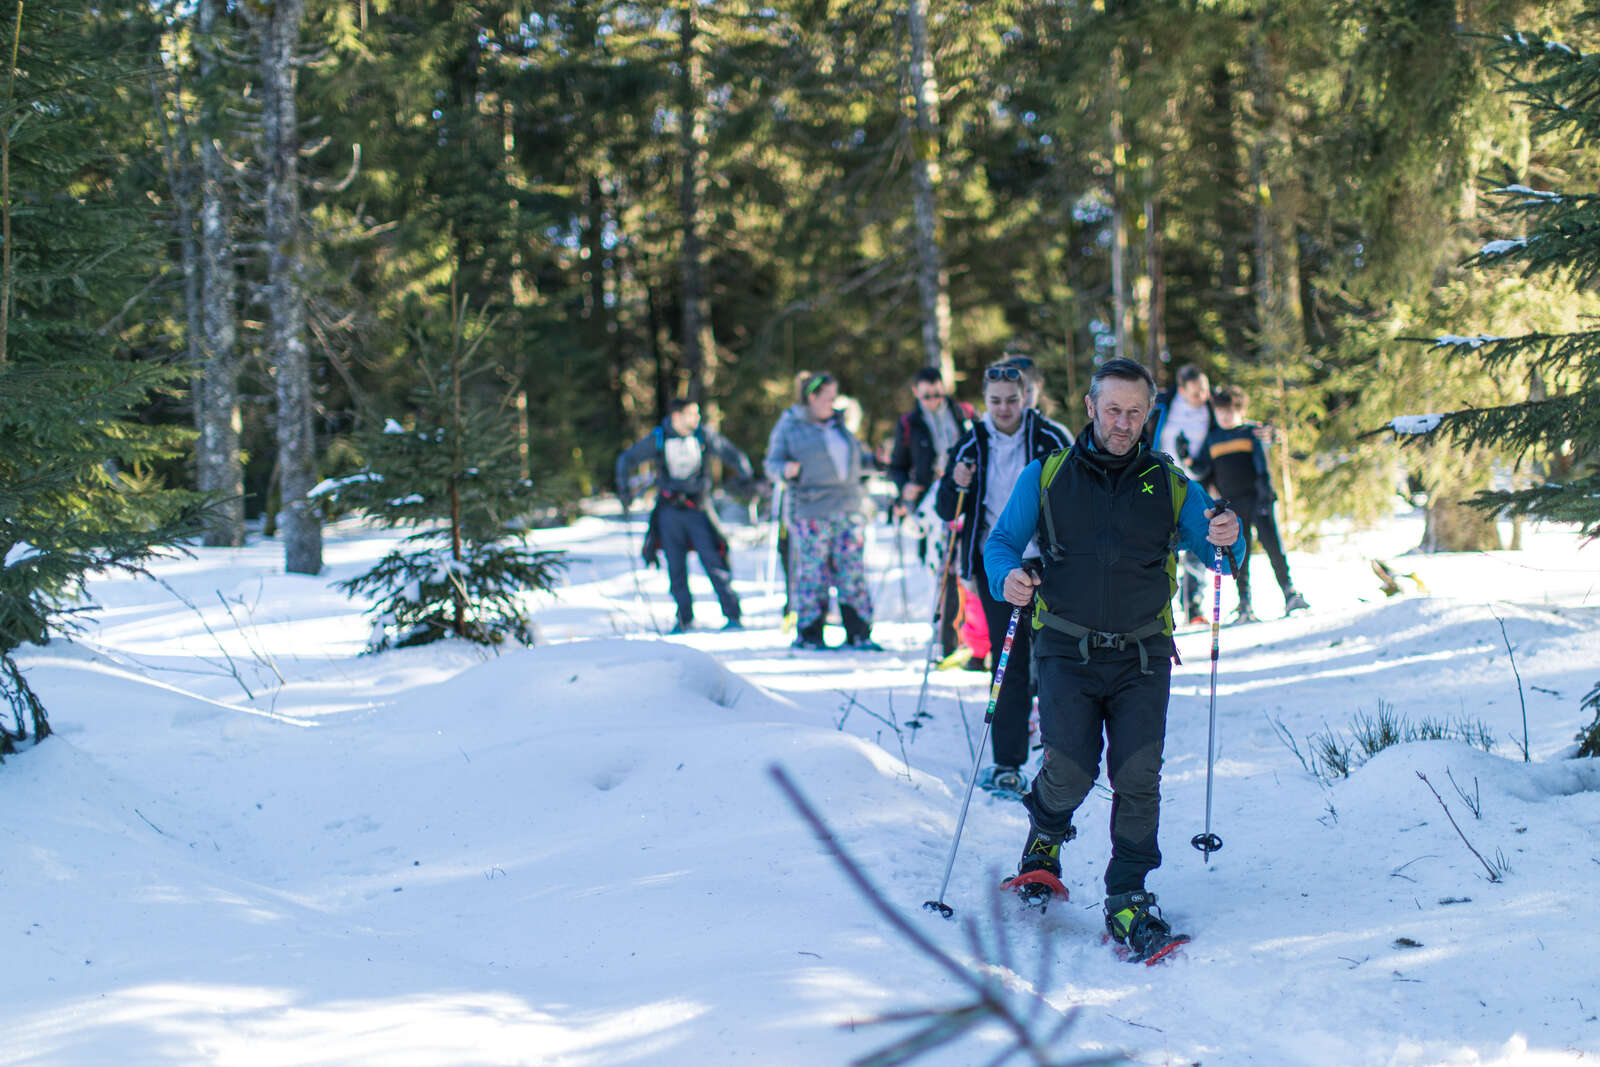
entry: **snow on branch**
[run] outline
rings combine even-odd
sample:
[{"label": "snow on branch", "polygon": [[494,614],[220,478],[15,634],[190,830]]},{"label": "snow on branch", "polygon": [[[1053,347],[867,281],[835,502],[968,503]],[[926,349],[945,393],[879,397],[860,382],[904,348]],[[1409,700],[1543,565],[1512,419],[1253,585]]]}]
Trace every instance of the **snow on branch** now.
[{"label": "snow on branch", "polygon": [[18,541],[7,551],[4,561],[4,567],[8,568],[14,565],[43,555],[38,549],[24,541]]},{"label": "snow on branch", "polygon": [[1525,247],[1528,243],[1528,238],[1515,238],[1489,241],[1480,248],[1479,254],[1483,256],[1501,256]]},{"label": "snow on branch", "polygon": [[1524,196],[1530,198],[1529,203],[1541,201],[1553,203],[1561,203],[1566,199],[1561,193],[1545,190],[1537,190],[1522,184],[1514,184],[1494,190],[1496,194]]},{"label": "snow on branch", "polygon": [[1444,418],[1444,414],[1427,414],[1425,415],[1405,415],[1396,417],[1386,426],[1398,435],[1425,435],[1435,430]]},{"label": "snow on branch", "polygon": [[362,472],[341,478],[333,479],[325,479],[312,488],[306,495],[311,498],[316,498],[336,493],[341,489],[350,485],[372,482],[383,482],[382,476],[374,472]]},{"label": "snow on branch", "polygon": [[1439,335],[1434,342],[1434,347],[1460,347],[1465,346],[1476,350],[1486,344],[1500,341],[1505,339],[1499,336],[1483,334],[1471,336],[1451,335]]}]

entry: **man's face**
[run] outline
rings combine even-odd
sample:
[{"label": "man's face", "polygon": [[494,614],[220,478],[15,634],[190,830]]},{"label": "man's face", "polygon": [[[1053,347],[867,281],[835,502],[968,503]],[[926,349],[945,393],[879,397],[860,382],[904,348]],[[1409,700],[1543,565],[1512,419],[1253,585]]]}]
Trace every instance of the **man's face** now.
[{"label": "man's face", "polygon": [[928,412],[938,412],[945,402],[945,390],[942,382],[926,382],[918,381],[913,387],[913,393],[921,407]]},{"label": "man's face", "polygon": [[1100,383],[1099,398],[1086,397],[1087,412],[1093,421],[1095,437],[1099,445],[1112,455],[1123,456],[1136,447],[1150,411],[1151,403],[1148,386],[1142,381],[1133,381],[1108,377]]},{"label": "man's face", "polygon": [[1210,390],[1208,378],[1203,374],[1179,386],[1179,393],[1190,406],[1197,407],[1204,405],[1209,398]]},{"label": "man's face", "polygon": [[1014,433],[1021,423],[1025,407],[1024,391],[1021,382],[986,381],[984,397],[986,408],[996,428],[1007,434]]},{"label": "man's face", "polygon": [[700,426],[700,410],[698,404],[689,404],[671,415],[671,420],[674,430],[681,435],[687,435],[692,433]]}]

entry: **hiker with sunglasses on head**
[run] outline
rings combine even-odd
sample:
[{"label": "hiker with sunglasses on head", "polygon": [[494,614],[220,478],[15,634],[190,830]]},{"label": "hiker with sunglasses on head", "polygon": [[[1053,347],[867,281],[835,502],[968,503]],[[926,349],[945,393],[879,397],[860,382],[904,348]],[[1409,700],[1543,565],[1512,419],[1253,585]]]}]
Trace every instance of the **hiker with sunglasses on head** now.
[{"label": "hiker with sunglasses on head", "polygon": [[[1073,444],[1070,432],[1029,406],[1027,373],[1009,359],[986,368],[983,380],[985,412],[954,447],[934,505],[940,518],[954,522],[959,512],[962,523],[956,554],[958,572],[963,583],[976,589],[983,606],[994,659],[998,661],[998,640],[1006,633],[1012,606],[993,593],[983,559],[983,547],[1025,467]],[[991,792],[1020,796],[1027,784],[1022,769],[1029,757],[1030,669],[1031,627],[1026,617],[1019,621],[1007,671],[1003,677],[991,729],[993,764],[981,781]]]},{"label": "hiker with sunglasses on head", "polygon": [[[927,493],[943,475],[950,451],[970,426],[974,413],[971,405],[949,399],[941,373],[937,368],[921,367],[914,375],[910,387],[917,404],[899,419],[886,472],[898,491],[892,511],[893,519],[898,523],[917,511]],[[940,615],[942,657],[949,657],[958,647],[959,588],[953,581],[948,583]],[[917,548],[925,560],[930,559],[929,542],[943,540],[923,536]],[[935,552],[934,563],[940,562]]]},{"label": "hiker with sunglasses on head", "polygon": [[796,403],[781,415],[770,436],[763,466],[771,479],[784,482],[789,511],[789,547],[795,583],[790,598],[798,629],[794,648],[825,649],[824,631],[831,589],[837,594],[848,649],[882,651],[871,635],[873,607],[865,572],[864,553],[869,498],[863,480],[875,464],[872,455],[846,426],[842,412],[836,409],[840,385],[830,373],[806,372],[797,378]]},{"label": "hiker with sunglasses on head", "polygon": [[[1031,612],[1045,759],[1023,803],[1031,820],[1018,875],[1041,873],[1060,879],[1059,849],[1076,835],[1072,817],[1096,783],[1103,746],[1111,788],[1111,858],[1105,874],[1105,919],[1110,936],[1144,959],[1172,943],[1172,934],[1144,880],[1162,861],[1157,842],[1161,770],[1173,656],[1171,604],[1180,545],[1211,563],[1239,537],[1237,516],[1216,507],[1204,489],[1142,438],[1157,393],[1151,373],[1136,362],[1118,357],[1096,369],[1085,402],[1090,422],[1070,448],[1026,467],[983,548],[991,595]],[[1037,552],[1043,567],[1035,574],[1024,566],[1030,552]]]},{"label": "hiker with sunglasses on head", "polygon": [[671,401],[667,418],[650,433],[618,456],[615,473],[619,500],[625,514],[631,506],[630,477],[635,468],[647,462],[654,462],[657,493],[642,551],[645,560],[654,566],[660,552],[666,555],[669,586],[678,614],[672,633],[684,633],[692,627],[694,616],[688,576],[688,552],[693,549],[712,585],[725,619],[724,630],[742,630],[740,602],[732,587],[728,545],[709,503],[711,477],[706,461],[711,455],[721,459],[742,481],[752,481],[752,467],[746,455],[715,430],[702,426],[699,404],[682,398]]}]

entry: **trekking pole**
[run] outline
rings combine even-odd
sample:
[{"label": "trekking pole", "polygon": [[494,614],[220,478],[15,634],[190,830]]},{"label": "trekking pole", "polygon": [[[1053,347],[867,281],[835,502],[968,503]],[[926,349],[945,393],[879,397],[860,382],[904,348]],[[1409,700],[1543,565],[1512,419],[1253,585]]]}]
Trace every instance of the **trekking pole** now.
[{"label": "trekking pole", "polygon": [[1009,621],[996,669],[984,718],[984,730],[976,751],[963,803],[955,830],[938,898],[924,902],[924,909],[938,912],[945,918],[953,917],[953,909],[942,900],[948,886],[976,780],[987,743],[999,695],[1006,671],[1020,617],[1022,606],[1014,606]]},{"label": "trekking pole", "polygon": [[639,603],[657,636],[662,636],[662,631],[643,592],[638,569],[638,557],[634,550],[631,523],[631,519],[625,511],[623,518],[625,531],[629,564],[636,596]]},{"label": "trekking pole", "polygon": [[[1208,862],[1211,853],[1223,848],[1222,839],[1211,831],[1215,748],[1217,683],[1219,656],[1220,606],[1224,549],[1218,544],[1214,549],[1213,587],[1214,591],[1211,630],[1212,639],[1211,652],[1210,701],[1206,790],[1205,831],[1191,839],[1192,846],[1203,853]],[[1214,515],[1228,510],[1228,500],[1220,500],[1215,503]]]},{"label": "trekking pole", "polygon": [[900,617],[902,625],[908,623],[908,591],[903,538],[902,534],[904,517],[896,519],[896,531],[895,538],[897,561],[899,572],[901,598],[900,605]]},{"label": "trekking pole", "polygon": [[[933,624],[925,656],[924,670],[916,710],[919,719],[925,709],[932,661],[931,657],[934,645],[939,638],[946,585],[948,581],[951,561],[958,538],[953,528],[944,555],[933,613]],[[955,515],[961,516],[967,489],[963,488],[958,491]]]},{"label": "trekking pole", "polygon": [[775,484],[772,501],[772,542],[771,551],[768,556],[765,579],[769,596],[774,594],[774,588],[776,584],[779,564],[779,544],[781,532],[784,483],[780,481]]}]

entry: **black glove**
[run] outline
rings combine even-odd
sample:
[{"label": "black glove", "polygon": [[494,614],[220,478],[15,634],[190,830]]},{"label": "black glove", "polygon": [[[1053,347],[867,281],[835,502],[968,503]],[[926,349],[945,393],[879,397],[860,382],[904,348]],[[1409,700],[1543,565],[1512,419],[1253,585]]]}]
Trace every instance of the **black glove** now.
[{"label": "black glove", "polygon": [[1176,436],[1175,441],[1175,447],[1179,454],[1176,458],[1186,462],[1190,459],[1191,453],[1190,443],[1185,433],[1180,431]]}]

